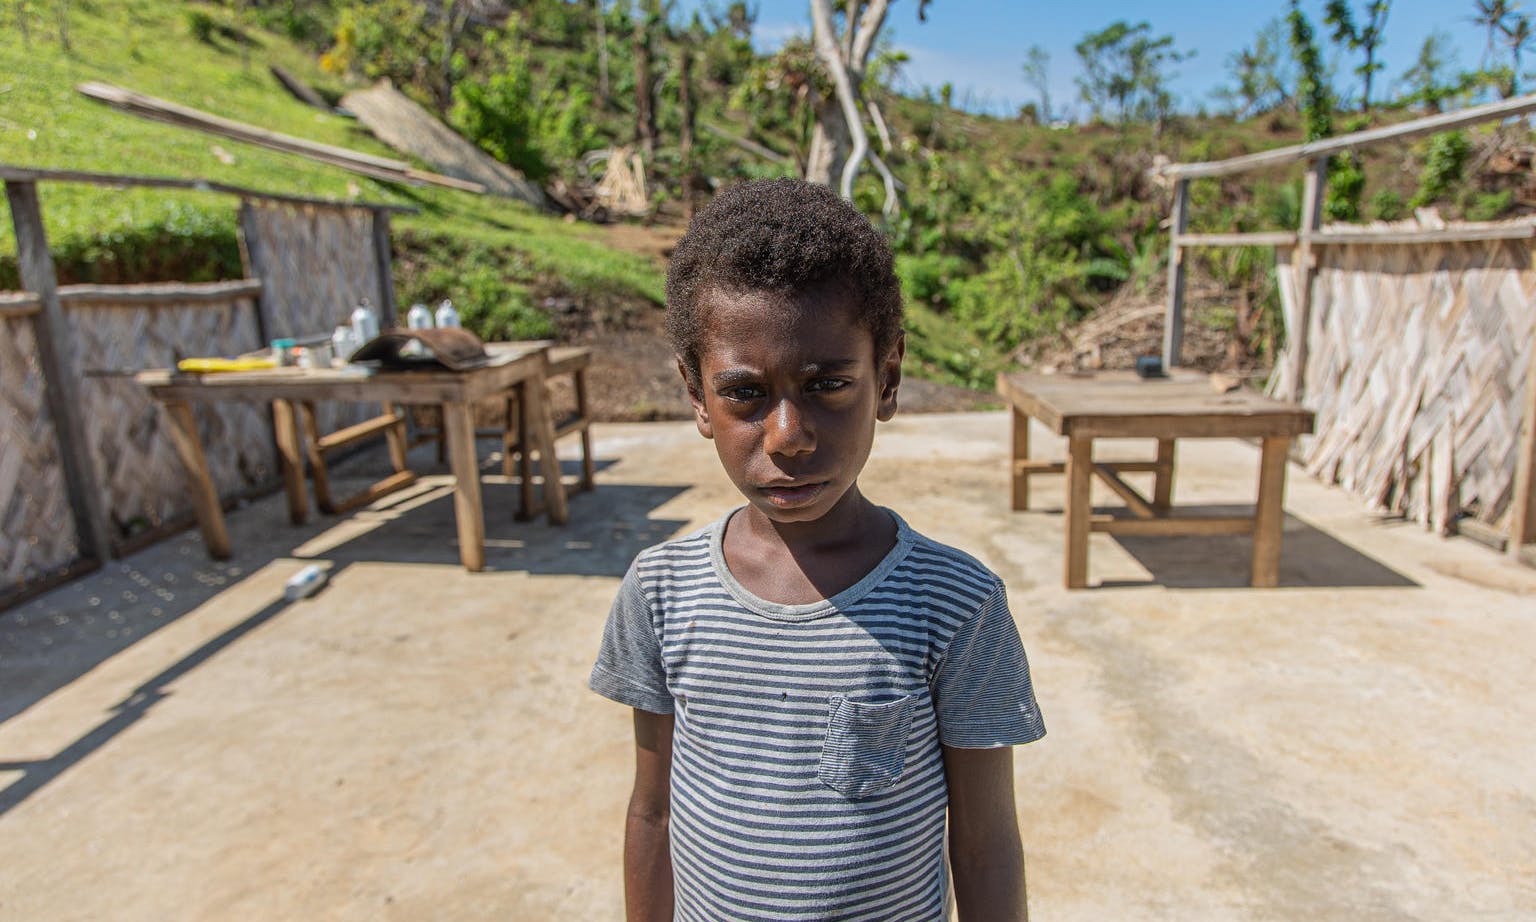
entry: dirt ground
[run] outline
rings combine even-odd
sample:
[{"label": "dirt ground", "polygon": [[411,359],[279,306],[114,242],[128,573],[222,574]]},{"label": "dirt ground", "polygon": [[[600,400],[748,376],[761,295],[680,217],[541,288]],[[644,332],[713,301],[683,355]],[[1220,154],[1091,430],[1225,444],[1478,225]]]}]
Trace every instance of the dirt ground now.
[{"label": "dirt ground", "polygon": [[[622,918],[621,826],[632,765],[629,714],[584,689],[607,607],[634,552],[714,519],[738,500],[706,443],[685,422],[596,426],[597,491],[573,496],[569,526],[513,522],[517,485],[486,476],[487,571],[471,574],[458,567],[450,488],[426,449],[411,462],[430,473],[418,486],[351,515],[290,527],[279,494],[230,515],[234,559],[210,563],[194,533],[164,542],[0,616],[0,920],[605,920]],[[1536,574],[1482,547],[1372,516],[1349,497],[1291,469],[1279,589],[1246,588],[1246,538],[1091,539],[1090,590],[1062,589],[1061,478],[1034,478],[1031,512],[1008,511],[1005,413],[902,415],[881,428],[862,486],[922,531],[973,552],[1005,578],[1050,735],[1016,752],[1015,775],[1033,918],[1044,922],[1526,920],[1536,917],[1536,713],[1529,675],[1536,654]],[[1181,442],[1175,501],[1211,510],[1251,501],[1259,452],[1244,441]],[[283,581],[311,561],[329,570],[329,584],[312,599],[284,601]],[[375,473],[383,460],[366,455],[348,463],[354,477]],[[1060,458],[1062,443],[1037,427],[1036,450]],[[1105,454],[1145,454],[1147,445],[1109,443]]]}]

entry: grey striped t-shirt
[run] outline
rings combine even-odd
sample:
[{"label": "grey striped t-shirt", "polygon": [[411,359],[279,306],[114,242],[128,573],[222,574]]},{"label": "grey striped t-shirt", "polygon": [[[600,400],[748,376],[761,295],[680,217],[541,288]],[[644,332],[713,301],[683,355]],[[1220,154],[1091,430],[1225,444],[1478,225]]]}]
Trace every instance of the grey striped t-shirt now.
[{"label": "grey striped t-shirt", "polygon": [[943,843],[948,799],[940,747],[987,748],[1031,742],[1045,733],[1032,690],[1027,662],[999,579],[974,558],[917,534],[892,513],[898,525],[897,545],[863,580],[830,599],[805,605],[781,605],[758,598],[739,585],[724,563],[721,542],[729,515],[709,527],[642,552],[627,573],[609,617],[589,686],[607,698],[648,712],[675,714],[670,827],[677,919],[692,922],[735,920],[944,920],[947,896]]}]

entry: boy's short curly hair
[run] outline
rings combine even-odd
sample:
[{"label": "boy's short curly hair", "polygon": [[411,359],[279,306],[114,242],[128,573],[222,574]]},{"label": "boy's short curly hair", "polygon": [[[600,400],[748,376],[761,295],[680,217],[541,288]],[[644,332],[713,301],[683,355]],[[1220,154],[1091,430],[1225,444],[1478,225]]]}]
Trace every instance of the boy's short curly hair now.
[{"label": "boy's short curly hair", "polygon": [[885,355],[901,334],[903,303],[891,248],[883,235],[851,205],[824,186],[788,179],[745,182],[720,192],[693,220],[672,253],[666,287],[666,330],[692,386],[698,385],[701,342],[706,327],[702,299],[712,291],[735,293],[753,291],[791,297],[831,286],[845,295],[857,310],[857,320],[871,331],[877,359]]}]

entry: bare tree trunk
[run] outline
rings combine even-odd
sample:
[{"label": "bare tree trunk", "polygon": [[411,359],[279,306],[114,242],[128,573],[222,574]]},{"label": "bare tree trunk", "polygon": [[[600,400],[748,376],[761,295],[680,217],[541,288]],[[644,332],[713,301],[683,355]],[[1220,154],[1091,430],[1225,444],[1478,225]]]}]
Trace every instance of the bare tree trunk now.
[{"label": "bare tree trunk", "polygon": [[[851,200],[853,180],[869,152],[868,137],[863,125],[859,102],[861,97],[860,86],[868,58],[890,0],[873,0],[855,20],[855,15],[860,5],[856,0],[849,0],[845,26],[848,31],[840,48],[835,31],[830,0],[812,0],[811,5],[814,45],[818,58],[829,72],[834,84],[836,101],[850,145],[839,176],[839,193]],[[818,135],[823,134],[834,144],[828,160],[829,171],[837,153],[835,125],[825,125],[836,118],[818,108]],[[812,162],[816,162],[817,144],[813,137]]]},{"label": "bare tree trunk", "polygon": [[815,121],[806,166],[805,179],[810,182],[831,186],[842,173],[852,146],[845,117],[837,99],[818,101],[815,107]]},{"label": "bare tree trunk", "polygon": [[594,5],[596,12],[596,29],[598,41],[598,57],[599,75],[598,94],[601,108],[607,110],[611,104],[611,93],[606,26],[606,0],[595,0]]},{"label": "bare tree trunk", "polygon": [[635,137],[638,143],[647,156],[647,160],[654,151],[658,133],[657,129],[655,111],[654,81],[651,75],[652,53],[648,26],[652,18],[651,9],[645,9],[643,15],[636,15],[633,36],[633,53],[635,61],[636,121]]},{"label": "bare tree trunk", "polygon": [[58,22],[59,36],[61,50],[67,54],[72,51],[69,34],[69,5],[68,0],[56,0],[56,10]]}]

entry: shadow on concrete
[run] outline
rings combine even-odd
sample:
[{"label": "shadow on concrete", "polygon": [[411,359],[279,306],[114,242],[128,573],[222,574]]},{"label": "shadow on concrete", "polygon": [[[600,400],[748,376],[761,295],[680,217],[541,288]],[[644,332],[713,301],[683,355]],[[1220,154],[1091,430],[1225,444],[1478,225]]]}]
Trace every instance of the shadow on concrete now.
[{"label": "shadow on concrete", "polygon": [[[485,572],[524,571],[539,575],[623,576],[637,552],[674,536],[687,519],[652,519],[648,513],[688,490],[689,486],[605,484],[595,490],[568,495],[569,520],[565,526],[551,526],[544,517],[518,522],[519,484],[488,477],[482,480],[482,501],[485,511]],[[325,534],[295,552],[295,556],[328,558],[338,568],[357,561],[461,565],[452,486],[443,484],[394,505],[355,513],[349,526],[368,529],[330,544]]]},{"label": "shadow on concrete", "polygon": [[50,758],[24,761],[0,761],[0,771],[19,772],[21,777],[0,791],[0,817],[4,815],[73,766],[89,756],[147,715],[154,705],[167,696],[167,687],[199,665],[285,610],[290,603],[280,598],[214,637],[134,689],[130,695],[111,709],[113,714]]},{"label": "shadow on concrete", "polygon": [[[1114,539],[1152,575],[1151,580],[1105,580],[1098,584],[1102,589],[1154,585],[1180,589],[1248,587],[1250,581],[1252,538],[1245,536],[1170,536],[1166,537],[1118,536]],[[1281,588],[1417,588],[1420,584],[1327,533],[1291,515],[1285,515],[1279,577]],[[1250,516],[1253,507],[1242,505],[1179,506],[1180,513],[1214,516]],[[1121,508],[1094,510],[1114,514],[1124,513]]]},{"label": "shadow on concrete", "polygon": [[[289,526],[281,494],[228,516],[236,556],[229,562],[210,561],[196,532],[180,534],[0,616],[0,724],[13,718],[122,651],[195,610],[277,559],[316,556],[331,561],[330,576],[353,562],[433,563],[460,566],[451,483],[438,483],[413,494],[404,492],[347,516],[312,516],[303,526]],[[570,519],[566,526],[549,526],[543,519],[515,522],[519,484],[491,476],[481,480],[486,523],[486,570],[622,577],[637,552],[673,536],[687,519],[650,519],[650,512],[691,487],[608,484],[569,497]],[[167,694],[166,687],[288,608],[281,595],[136,687],[103,721],[48,759],[8,760],[0,753],[0,771],[21,775],[0,791],[0,817],[142,719]]]}]

